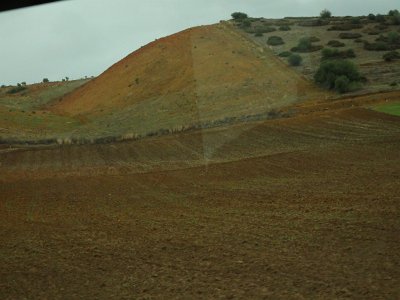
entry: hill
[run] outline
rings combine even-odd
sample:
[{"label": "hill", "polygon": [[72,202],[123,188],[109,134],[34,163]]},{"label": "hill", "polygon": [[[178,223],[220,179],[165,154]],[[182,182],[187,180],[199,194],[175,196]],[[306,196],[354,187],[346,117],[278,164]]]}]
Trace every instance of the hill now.
[{"label": "hill", "polygon": [[[112,66],[99,76],[89,81],[72,84],[65,88],[60,88],[63,83],[59,83],[58,93],[47,92],[46,97],[38,96],[38,92],[31,97],[26,97],[26,91],[18,92],[11,97],[5,92],[0,93],[0,139],[3,143],[58,144],[107,142],[161,135],[193,129],[214,127],[236,123],[292,116],[298,104],[326,102],[347,97],[319,88],[312,79],[322,59],[322,48],[331,48],[333,40],[356,55],[350,59],[358,66],[365,81],[351,95],[386,92],[398,89],[400,62],[395,61],[385,62],[382,57],[387,52],[365,50],[367,43],[373,44],[377,33],[382,34],[380,39],[385,40],[389,34],[399,30],[399,25],[382,24],[364,18],[338,18],[322,21],[315,18],[287,18],[278,20],[259,18],[248,18],[244,21],[222,21],[218,24],[196,27],[157,40],[135,51]],[[286,59],[280,53],[297,53],[295,49],[301,37],[312,39],[313,50],[302,53],[303,63],[296,67],[289,66]],[[360,34],[364,39],[338,39],[342,34]],[[282,39],[275,45],[267,41],[272,38]],[[36,86],[28,89],[35,92]]]},{"label": "hill", "polygon": [[[223,24],[192,28],[165,38],[160,39],[136,51],[111,67],[94,80],[67,96],[50,108],[55,113],[71,116],[83,116],[88,119],[91,127],[103,128],[101,135],[136,134],[143,135],[163,129],[168,131],[179,130],[193,126],[205,125],[234,118],[263,114],[305,99],[324,97],[328,94],[319,89],[282,63],[267,50],[251,42],[236,32],[231,27]],[[82,133],[88,128],[82,127]]]}]

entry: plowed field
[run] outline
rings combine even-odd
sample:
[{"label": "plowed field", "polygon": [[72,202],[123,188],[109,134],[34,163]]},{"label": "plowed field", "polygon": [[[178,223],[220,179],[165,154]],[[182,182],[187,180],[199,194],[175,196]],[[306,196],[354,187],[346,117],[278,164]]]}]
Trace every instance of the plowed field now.
[{"label": "plowed field", "polygon": [[2,299],[106,299],[205,298],[357,299],[400,298],[400,118],[355,107],[332,111],[322,111],[296,117],[179,134],[124,143],[23,149],[0,148],[0,294]]}]

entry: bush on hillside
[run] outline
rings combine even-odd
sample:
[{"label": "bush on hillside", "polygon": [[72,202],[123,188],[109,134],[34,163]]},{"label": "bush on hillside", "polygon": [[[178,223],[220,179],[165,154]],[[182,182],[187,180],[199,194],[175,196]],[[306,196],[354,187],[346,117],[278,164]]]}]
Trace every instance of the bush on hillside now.
[{"label": "bush on hillside", "polygon": [[368,16],[368,18],[370,21],[374,21],[376,18],[377,17],[373,14],[371,12]]},{"label": "bush on hillside", "polygon": [[330,60],[322,62],[314,77],[315,82],[324,87],[330,89],[340,92],[348,91],[350,87],[360,82],[362,78],[355,64],[354,65],[351,61],[339,59],[341,60]]},{"label": "bush on hillside", "polygon": [[374,27],[376,30],[383,31],[389,28],[388,27],[388,26],[384,24],[377,24],[379,25],[375,25]]},{"label": "bush on hillside", "polygon": [[384,23],[386,20],[384,15],[378,14],[377,14],[375,18],[376,21],[380,23]]},{"label": "bush on hillside", "polygon": [[231,14],[232,18],[235,20],[241,20],[249,18],[247,17],[249,16],[245,13],[239,12],[235,12]]},{"label": "bush on hillside", "polygon": [[344,75],[343,75],[336,78],[335,83],[334,89],[340,93],[344,93],[349,91],[350,83],[350,81],[348,77]]},{"label": "bush on hillside", "polygon": [[320,12],[320,17],[323,18],[331,18],[332,16],[332,14],[329,10],[325,9]]},{"label": "bush on hillside", "polygon": [[400,34],[397,32],[389,32],[387,35],[387,42],[391,44],[396,44],[400,43]]},{"label": "bush on hillside", "polygon": [[328,46],[333,47],[344,47],[345,45],[344,43],[336,40],[330,40],[327,44]]},{"label": "bush on hillside", "polygon": [[395,48],[394,46],[390,45],[387,43],[380,41],[374,43],[370,43],[366,41],[365,43],[364,41],[364,49],[370,51],[385,51],[394,50]]},{"label": "bush on hillside", "polygon": [[383,59],[388,62],[398,59],[400,59],[400,53],[397,51],[391,51],[389,52],[388,52],[383,55]]},{"label": "bush on hillside", "polygon": [[319,45],[313,45],[312,38],[306,37],[304,37],[300,39],[298,44],[297,46],[292,48],[291,51],[294,52],[298,52],[302,53],[313,52],[321,50],[323,47]]},{"label": "bush on hillside", "polygon": [[11,89],[7,91],[7,94],[15,94],[27,89],[27,87],[25,86],[21,86],[23,85],[19,84],[15,87],[12,87]]},{"label": "bush on hillside", "polygon": [[279,27],[279,30],[282,31],[290,31],[291,29],[291,27],[287,25],[283,25]]},{"label": "bush on hillside", "polygon": [[334,25],[327,29],[329,31],[350,31],[354,29],[359,29],[363,28],[363,25],[361,24],[343,23],[345,24],[338,24]]},{"label": "bush on hillside", "polygon": [[267,43],[268,45],[275,46],[284,44],[284,42],[282,38],[278,36],[272,36],[268,38]]},{"label": "bush on hillside", "polygon": [[339,36],[340,39],[354,39],[362,37],[362,34],[358,33],[344,32],[342,33],[340,33]]},{"label": "bush on hillside", "polygon": [[43,78],[43,83],[48,83],[49,81],[49,79],[47,78]]},{"label": "bush on hillside", "polygon": [[293,54],[289,51],[284,51],[280,53],[279,52],[278,56],[283,57],[288,57],[292,55]]},{"label": "bush on hillside", "polygon": [[241,26],[243,28],[247,28],[251,27],[251,21],[247,19],[246,19],[242,21]]},{"label": "bush on hillside", "polygon": [[288,61],[291,66],[299,66],[301,64],[302,60],[303,60],[301,56],[297,54],[292,54],[288,57]]},{"label": "bush on hillside", "polygon": [[340,51],[337,49],[326,48],[322,50],[322,56],[321,60],[334,59],[342,58],[343,59],[348,58],[352,58],[356,57],[356,56],[353,49],[349,49],[342,51]]},{"label": "bush on hillside", "polygon": [[306,20],[302,21],[298,23],[299,26],[312,27],[320,26],[324,26],[329,25],[330,21],[319,18],[320,19]]},{"label": "bush on hillside", "polygon": [[267,26],[253,26],[255,27],[250,27],[245,29],[246,32],[249,33],[268,33],[276,31],[276,29],[275,27]]},{"label": "bush on hillside", "polygon": [[397,9],[393,9],[395,10],[391,10],[388,12],[388,16],[394,16],[400,13]]},{"label": "bush on hillside", "polygon": [[254,35],[257,37],[262,37],[263,35],[263,33],[261,32],[256,32]]}]

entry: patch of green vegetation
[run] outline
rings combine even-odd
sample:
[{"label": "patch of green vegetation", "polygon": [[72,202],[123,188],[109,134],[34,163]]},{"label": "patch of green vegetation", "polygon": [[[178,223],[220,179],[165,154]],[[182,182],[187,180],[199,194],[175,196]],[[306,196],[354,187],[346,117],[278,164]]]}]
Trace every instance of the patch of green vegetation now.
[{"label": "patch of green vegetation", "polygon": [[301,64],[302,60],[303,60],[301,56],[297,54],[293,54],[288,57],[288,61],[291,66],[299,66]]},{"label": "patch of green vegetation", "polygon": [[319,45],[315,45],[314,46],[313,41],[316,41],[316,39],[312,37],[304,37],[300,39],[297,46],[292,48],[291,51],[294,52],[298,52],[302,53],[313,52],[321,50],[323,47]]},{"label": "patch of green vegetation", "polygon": [[288,57],[292,55],[293,54],[289,51],[284,51],[280,53],[277,55],[280,57]]},{"label": "patch of green vegetation", "polygon": [[390,103],[378,105],[372,108],[374,109],[374,110],[385,113],[393,115],[400,116],[400,102],[396,102],[398,103]]},{"label": "patch of green vegetation", "polygon": [[354,58],[356,57],[355,53],[353,49],[349,49],[341,51],[340,51],[337,49],[328,48],[324,48],[322,51],[322,56],[321,60],[335,59],[342,58],[342,59],[349,58]]},{"label": "patch of green vegetation", "polygon": [[354,90],[359,86],[362,78],[360,74],[356,65],[350,61],[346,60],[338,59],[340,60],[328,60],[322,62],[314,77],[315,82],[324,87],[328,89],[336,90],[338,92],[343,93]]},{"label": "patch of green vegetation", "polygon": [[282,38],[278,36],[272,36],[268,38],[267,43],[268,45],[277,46],[275,45],[280,45],[284,44],[284,42]]}]

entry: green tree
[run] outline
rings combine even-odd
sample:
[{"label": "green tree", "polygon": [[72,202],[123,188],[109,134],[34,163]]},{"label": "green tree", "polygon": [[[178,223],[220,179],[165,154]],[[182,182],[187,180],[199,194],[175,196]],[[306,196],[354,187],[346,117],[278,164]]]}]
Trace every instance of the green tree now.
[{"label": "green tree", "polygon": [[235,20],[241,20],[249,18],[247,17],[249,16],[245,13],[239,12],[235,12],[231,14],[232,18]]},{"label": "green tree", "polygon": [[47,78],[43,78],[43,83],[48,83],[49,81],[49,79]]},{"label": "green tree", "polygon": [[330,18],[332,15],[330,11],[326,9],[322,10],[320,13],[320,17],[323,18]]}]

